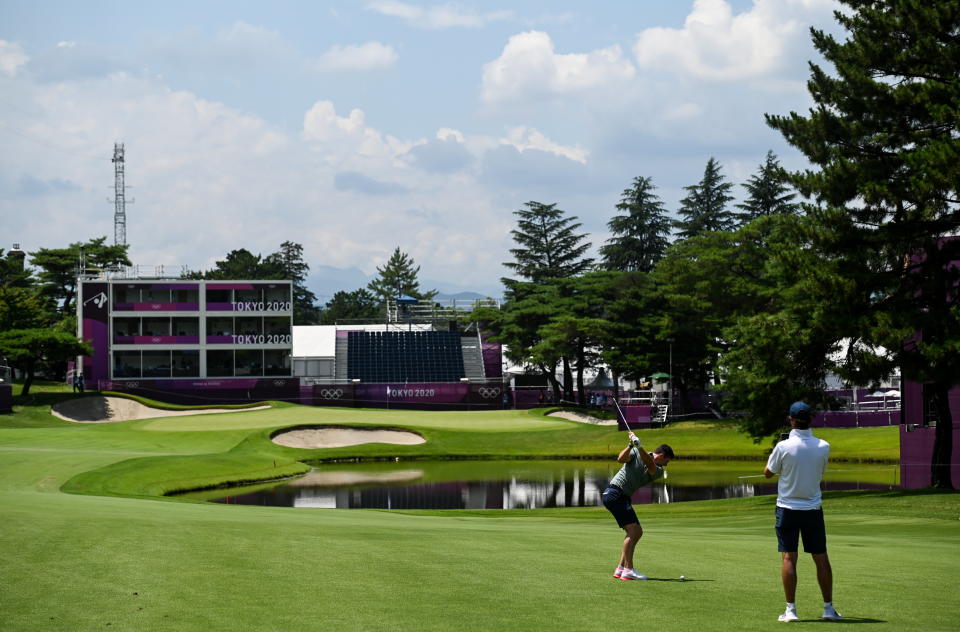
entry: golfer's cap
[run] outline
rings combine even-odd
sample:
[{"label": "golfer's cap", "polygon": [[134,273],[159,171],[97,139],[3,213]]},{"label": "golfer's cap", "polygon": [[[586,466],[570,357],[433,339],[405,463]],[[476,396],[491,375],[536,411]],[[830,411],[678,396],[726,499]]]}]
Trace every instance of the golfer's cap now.
[{"label": "golfer's cap", "polygon": [[797,419],[806,420],[810,420],[812,411],[811,407],[806,403],[802,401],[796,401],[790,407],[789,412],[789,416]]}]

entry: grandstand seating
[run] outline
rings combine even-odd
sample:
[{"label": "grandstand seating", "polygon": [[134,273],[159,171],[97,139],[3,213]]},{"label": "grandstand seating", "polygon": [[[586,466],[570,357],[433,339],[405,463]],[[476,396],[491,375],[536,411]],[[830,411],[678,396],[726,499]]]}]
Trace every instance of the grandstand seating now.
[{"label": "grandstand seating", "polygon": [[446,331],[349,331],[347,339],[347,377],[365,382],[383,383],[396,382],[453,382],[465,377],[463,357],[459,333]]}]

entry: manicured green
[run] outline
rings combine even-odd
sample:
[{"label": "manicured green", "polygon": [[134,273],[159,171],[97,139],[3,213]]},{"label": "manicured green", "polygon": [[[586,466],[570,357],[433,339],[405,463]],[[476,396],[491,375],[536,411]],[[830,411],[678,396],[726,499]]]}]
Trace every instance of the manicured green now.
[{"label": "manicured green", "polygon": [[[44,414],[42,398],[55,395],[38,392],[33,403],[0,418],[0,609],[4,630],[355,630],[382,627],[399,630],[446,630],[463,627],[479,630],[607,630],[649,622],[658,630],[769,629],[782,608],[770,497],[638,507],[646,533],[638,549],[639,567],[659,581],[621,583],[610,578],[622,533],[603,509],[402,512],[268,508],[122,496],[147,495],[184,482],[214,480],[232,468],[245,477],[278,461],[277,469],[295,466],[298,457],[321,458],[319,452],[282,448],[269,442],[272,424],[353,423],[415,428],[430,439],[421,446],[358,446],[339,453],[382,457],[412,449],[424,457],[437,455],[430,445],[480,456],[498,447],[506,457],[532,453],[572,455],[579,444],[589,452],[620,448],[624,436],[612,430],[518,413],[458,413],[305,409],[298,407],[108,424],[71,424]],[[827,493],[826,502],[838,609],[853,620],[876,622],[870,630],[953,630],[952,604],[957,602],[955,570],[960,534],[960,494],[893,493]],[[664,437],[690,451],[735,443],[721,431],[693,427],[652,432],[643,439],[649,446]],[[801,561],[800,615],[805,618],[818,614],[819,601],[809,559]],[[837,437],[834,449],[854,455],[859,429]],[[69,481],[91,485],[86,494],[62,493]],[[766,448],[744,441],[758,465]],[[951,595],[927,590],[936,583],[950,585]],[[683,573],[691,582],[673,582]]]}]

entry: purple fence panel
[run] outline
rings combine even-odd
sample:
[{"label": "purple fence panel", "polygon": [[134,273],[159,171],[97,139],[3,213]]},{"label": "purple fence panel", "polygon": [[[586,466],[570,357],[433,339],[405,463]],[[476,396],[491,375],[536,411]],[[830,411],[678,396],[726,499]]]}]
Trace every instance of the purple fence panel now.
[{"label": "purple fence panel", "polygon": [[622,431],[633,429],[643,429],[651,427],[652,423],[652,407],[649,405],[621,405],[617,417],[618,425],[618,429]]}]

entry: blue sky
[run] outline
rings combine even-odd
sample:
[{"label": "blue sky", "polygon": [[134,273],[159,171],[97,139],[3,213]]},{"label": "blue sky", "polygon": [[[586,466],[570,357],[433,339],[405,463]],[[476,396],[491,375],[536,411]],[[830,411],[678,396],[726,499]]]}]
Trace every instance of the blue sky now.
[{"label": "blue sky", "polygon": [[343,289],[354,289],[399,247],[419,264],[425,289],[499,294],[517,209],[528,200],[553,203],[578,218],[596,249],[610,237],[605,227],[622,192],[636,176],[650,177],[671,213],[713,156],[742,197],[742,184],[773,149],[786,167],[801,167],[803,159],[763,122],[763,114],[805,110],[811,104],[804,85],[815,53],[808,39],[811,25],[833,31],[833,0],[640,0],[591,3],[559,1],[430,3],[377,0],[366,2],[185,2],[143,3],[4,0],[0,13],[0,249],[17,242],[28,251],[103,235],[113,238],[113,142],[126,146],[127,238],[134,263],[206,269],[234,247],[268,254],[288,239],[302,244],[323,301],[337,287],[324,279],[343,268]]}]

